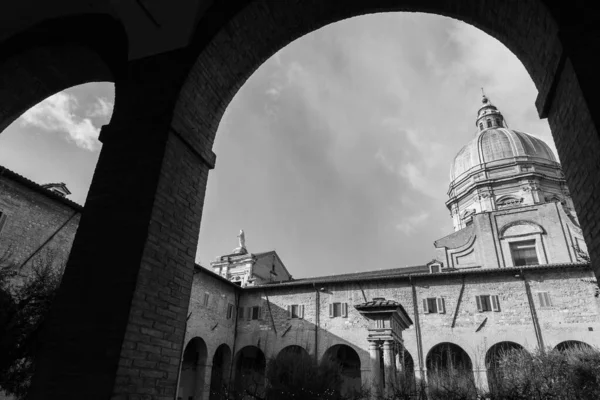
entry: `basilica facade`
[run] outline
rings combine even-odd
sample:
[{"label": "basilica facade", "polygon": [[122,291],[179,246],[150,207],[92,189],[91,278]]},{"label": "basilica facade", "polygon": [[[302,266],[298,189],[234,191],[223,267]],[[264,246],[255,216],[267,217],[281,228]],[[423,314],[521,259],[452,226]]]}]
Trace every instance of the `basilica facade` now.
[{"label": "basilica facade", "polygon": [[471,373],[477,386],[487,388],[497,354],[506,349],[567,348],[574,345],[599,346],[600,315],[598,286],[590,266],[583,237],[561,167],[553,153],[543,141],[529,134],[508,128],[500,111],[485,97],[475,119],[476,135],[457,154],[451,167],[447,206],[453,221],[454,232],[434,242],[437,258],[419,266],[295,280],[275,251],[251,254],[246,247],[243,231],[237,248],[229,254],[218,257],[208,268],[196,266],[193,289],[178,387],[178,399],[212,399],[225,387],[244,388],[251,384],[263,386],[267,360],[286,354],[309,357],[318,362],[328,359],[340,362],[344,377],[343,391],[349,393],[362,387],[370,387],[373,396],[389,393],[400,383],[427,381],[430,371],[443,366],[443,353],[451,353],[452,360]]}]

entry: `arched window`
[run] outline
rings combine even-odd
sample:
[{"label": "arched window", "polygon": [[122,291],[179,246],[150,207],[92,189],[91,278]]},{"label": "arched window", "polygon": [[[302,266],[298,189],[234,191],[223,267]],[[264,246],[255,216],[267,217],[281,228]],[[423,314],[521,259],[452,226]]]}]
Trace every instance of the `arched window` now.
[{"label": "arched window", "polygon": [[483,130],[484,128],[484,126],[482,122],[478,124],[480,125],[479,126],[480,130]]},{"label": "arched window", "polygon": [[499,118],[496,118],[496,122],[497,126],[501,126],[501,123]]},{"label": "arched window", "polygon": [[487,120],[487,126],[488,128],[492,127],[492,123],[491,119],[487,119],[486,122]]}]

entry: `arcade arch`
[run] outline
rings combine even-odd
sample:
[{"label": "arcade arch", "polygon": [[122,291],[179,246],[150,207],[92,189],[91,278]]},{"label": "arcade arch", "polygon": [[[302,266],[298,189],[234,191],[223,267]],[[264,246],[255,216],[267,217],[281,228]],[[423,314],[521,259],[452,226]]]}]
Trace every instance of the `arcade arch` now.
[{"label": "arcade arch", "polygon": [[508,356],[512,353],[519,352],[528,353],[520,344],[508,341],[499,342],[490,347],[487,352],[485,357],[485,361],[487,372],[488,385],[493,391],[496,386],[500,385],[502,381],[505,377],[506,373],[502,367],[502,361],[503,357]]},{"label": "arcade arch", "polygon": [[231,359],[232,355],[229,346],[225,344],[221,344],[217,349],[213,357],[211,373],[210,389],[209,400],[218,400],[222,398],[222,394],[229,381],[231,368]]},{"label": "arcade arch", "polygon": [[[599,153],[600,147],[594,98],[596,36],[560,28],[552,14],[563,10],[548,9],[544,1],[531,1],[517,7],[508,2],[492,1],[486,8],[471,0],[453,2],[365,0],[345,3],[341,8],[337,2],[245,3],[210,22],[225,5],[215,4],[199,22],[191,46],[181,51],[129,63],[127,72],[117,79],[117,98],[115,117],[103,135],[106,141],[90,192],[90,196],[69,261],[61,289],[49,318],[49,345],[39,357],[37,374],[33,381],[33,398],[47,396],[50,392],[58,397],[74,397],[67,393],[86,393],[84,385],[52,385],[74,372],[88,378],[84,382],[103,395],[144,392],[142,383],[116,390],[116,380],[131,381],[133,372],[116,368],[120,358],[125,361],[145,355],[141,349],[125,353],[137,339],[126,337],[135,311],[165,307],[153,282],[160,280],[177,286],[182,294],[178,302],[185,305],[189,297],[190,279],[193,262],[193,251],[174,251],[166,244],[176,240],[183,248],[195,249],[208,170],[215,164],[211,149],[220,116],[237,89],[261,62],[295,38],[326,24],[349,17],[377,11],[423,11],[449,16],[473,24],[501,41],[518,56],[530,74],[540,93],[537,103],[541,116],[548,116],[578,213],[592,215],[581,222],[593,258],[599,254],[600,238],[592,237],[592,228],[599,217],[593,209],[593,201],[599,189],[594,180],[600,169],[593,157],[582,157],[577,155]],[[174,315],[161,322],[179,327],[169,346],[180,348],[184,333],[186,308],[178,304]],[[15,78],[15,84],[3,92],[0,104],[22,90],[25,78]],[[27,101],[19,102],[22,111],[42,99],[27,92]],[[87,373],[99,362],[104,365],[97,371],[118,371],[109,380],[101,373]],[[107,286],[115,289],[108,303],[97,304]],[[83,351],[89,342],[89,332],[93,332],[92,340],[99,344],[94,352]],[[102,255],[107,247],[122,255],[118,261]],[[160,219],[173,208],[180,210],[170,223]],[[579,16],[573,11],[560,20],[567,26]],[[185,199],[171,198],[169,194],[192,190]],[[86,295],[82,296],[81,282],[94,282],[86,287]],[[18,111],[0,117],[2,124]],[[120,53],[119,61],[123,67],[127,57]],[[580,171],[588,171],[581,179],[575,179]],[[70,316],[75,313],[81,317],[76,322]],[[73,333],[67,338],[62,334],[65,330]],[[186,66],[195,60],[192,71]],[[115,235],[114,226],[122,227]]]},{"label": "arcade arch", "polygon": [[239,395],[246,393],[260,396],[264,395],[265,387],[265,381],[266,359],[262,350],[255,346],[246,346],[238,351],[235,360],[235,392]]},{"label": "arcade arch", "polygon": [[594,349],[591,345],[587,344],[587,343],[575,340],[569,340],[561,342],[554,347],[554,349],[561,352],[566,351],[592,350]]},{"label": "arcade arch", "polygon": [[325,365],[329,363],[339,368],[342,376],[341,388],[339,388],[341,395],[349,395],[360,390],[361,386],[361,362],[358,353],[350,346],[342,344],[338,344],[331,347],[325,352],[321,359],[321,365]]},{"label": "arcade arch", "polygon": [[463,385],[469,384],[474,389],[475,385],[472,362],[468,354],[459,346],[453,343],[447,342],[437,344],[431,348],[426,357],[427,379],[428,385],[433,388],[438,387],[451,387],[459,382]]},{"label": "arcade arch", "polygon": [[185,399],[192,397],[200,399],[203,396],[205,384],[204,380],[206,375],[207,347],[205,341],[199,337],[194,337],[186,346],[183,355],[178,392],[178,396]]}]

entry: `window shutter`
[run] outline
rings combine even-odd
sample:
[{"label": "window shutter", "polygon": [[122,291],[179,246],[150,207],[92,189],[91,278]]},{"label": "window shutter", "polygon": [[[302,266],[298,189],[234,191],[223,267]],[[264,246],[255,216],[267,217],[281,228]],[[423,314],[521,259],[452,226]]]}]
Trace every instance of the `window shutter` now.
[{"label": "window shutter", "polygon": [[544,292],[544,296],[546,307],[551,307],[552,305],[550,297],[548,292]]},{"label": "window shutter", "polygon": [[290,319],[292,318],[292,307],[291,305],[287,305],[287,318]]},{"label": "window shutter", "polygon": [[334,307],[333,303],[330,303],[329,306],[329,317],[332,318],[334,317]]},{"label": "window shutter", "polygon": [[500,311],[499,300],[498,295],[492,295],[491,298],[492,305],[492,309],[494,312],[498,312]]},{"label": "window shutter", "polygon": [[440,297],[437,298],[437,303],[438,313],[445,313],[445,305],[444,298]]},{"label": "window shutter", "polygon": [[545,307],[545,300],[542,292],[539,292],[537,293],[540,305],[540,307]]},{"label": "window shutter", "polygon": [[483,308],[481,298],[481,296],[476,296],[476,298],[477,308],[479,312],[483,312]]},{"label": "window shutter", "polygon": [[304,305],[300,305],[299,308],[299,318],[304,318]]},{"label": "window shutter", "polygon": [[423,299],[423,309],[425,314],[429,313],[429,311],[427,299]]},{"label": "window shutter", "polygon": [[0,212],[0,233],[1,233],[6,221],[7,217],[5,213]]},{"label": "window shutter", "polygon": [[341,315],[342,317],[346,317],[348,316],[347,311],[347,303],[341,303]]},{"label": "window shutter", "polygon": [[258,320],[262,320],[265,313],[263,309],[264,308],[264,304],[263,306],[259,306],[258,309]]}]

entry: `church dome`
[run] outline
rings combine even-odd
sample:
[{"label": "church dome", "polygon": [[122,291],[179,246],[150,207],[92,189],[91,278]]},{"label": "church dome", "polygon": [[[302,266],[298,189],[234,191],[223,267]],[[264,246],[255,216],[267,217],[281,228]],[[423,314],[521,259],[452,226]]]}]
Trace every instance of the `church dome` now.
[{"label": "church dome", "polygon": [[464,146],[455,157],[451,167],[450,177],[451,181],[455,181],[470,173],[488,166],[499,164],[504,160],[511,162],[518,160],[558,163],[550,148],[544,141],[526,133],[515,130],[508,129],[505,125],[503,116],[484,95],[482,102],[483,106],[479,109],[476,124],[478,128],[478,135]]},{"label": "church dome", "polygon": [[557,161],[553,153],[547,144],[542,140],[523,132],[502,128],[490,128],[482,131],[472,140],[460,150],[454,159],[451,170],[451,180],[456,180],[472,170],[484,168],[486,164],[503,160],[511,161],[515,159],[531,159],[541,161],[548,161],[556,163]]}]

